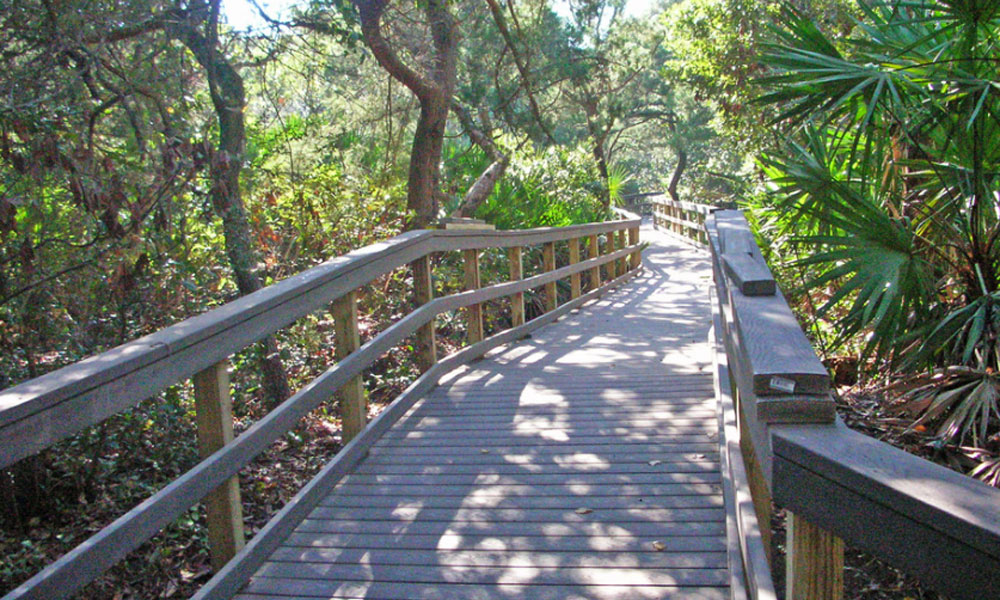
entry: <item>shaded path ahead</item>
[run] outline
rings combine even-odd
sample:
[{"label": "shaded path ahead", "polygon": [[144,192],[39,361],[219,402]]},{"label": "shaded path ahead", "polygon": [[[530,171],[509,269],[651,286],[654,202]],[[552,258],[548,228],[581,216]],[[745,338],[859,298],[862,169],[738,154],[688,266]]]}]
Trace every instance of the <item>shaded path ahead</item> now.
[{"label": "shaded path ahead", "polygon": [[644,227],[641,238],[652,242],[643,255],[645,271],[630,283],[522,341],[500,349],[449,376],[382,437],[365,460],[304,520],[244,589],[241,598],[497,599],[501,598],[560,599],[729,598],[724,511],[720,481],[716,411],[708,343],[710,266],[707,255]]}]

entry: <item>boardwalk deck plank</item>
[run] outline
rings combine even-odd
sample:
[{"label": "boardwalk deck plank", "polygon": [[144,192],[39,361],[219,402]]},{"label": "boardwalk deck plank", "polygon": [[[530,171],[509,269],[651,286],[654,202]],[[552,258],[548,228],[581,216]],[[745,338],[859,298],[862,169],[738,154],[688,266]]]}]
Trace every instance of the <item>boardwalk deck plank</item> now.
[{"label": "boardwalk deck plank", "polygon": [[725,512],[719,470],[718,428],[707,337],[710,320],[707,255],[660,240],[645,253],[646,272],[622,289],[455,374],[417,403],[371,448],[368,456],[301,522],[237,596],[243,600],[340,599],[398,600],[417,599],[494,600],[522,597],[542,600],[685,599],[719,600],[729,597]]}]

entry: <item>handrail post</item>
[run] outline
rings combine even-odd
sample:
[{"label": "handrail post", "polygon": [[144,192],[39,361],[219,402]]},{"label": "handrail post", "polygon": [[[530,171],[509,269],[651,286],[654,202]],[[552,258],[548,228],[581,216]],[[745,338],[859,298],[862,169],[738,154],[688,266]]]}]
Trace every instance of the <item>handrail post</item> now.
[{"label": "handrail post", "polygon": [[[463,251],[464,263],[464,287],[466,291],[480,288],[479,249],[468,249]],[[484,337],[482,317],[482,304],[473,304],[466,307],[467,327],[467,341],[469,345],[482,341]]]},{"label": "handrail post", "polygon": [[[589,284],[588,291],[601,287],[601,274],[599,265],[590,269],[589,274]],[[599,257],[599,251],[598,236],[595,234],[588,237],[588,258],[592,259]]]},{"label": "handrail post", "polygon": [[[360,347],[357,314],[357,291],[352,291],[333,302],[332,310],[335,326],[335,356],[338,361],[345,358]],[[363,383],[361,376],[354,376],[338,390],[340,413],[342,425],[342,444],[349,442],[365,427],[367,419],[367,409]]]},{"label": "handrail post", "polygon": [[[580,262],[580,238],[573,238],[568,240],[569,256],[569,264],[573,265]],[[577,299],[581,294],[581,275],[578,271],[570,276],[571,292],[571,299]]]},{"label": "handrail post", "polygon": [[[433,290],[431,260],[428,254],[410,263],[413,276],[414,302],[418,307],[429,302],[433,299]],[[437,361],[435,325],[434,318],[428,323],[422,326],[416,331],[416,362],[421,373],[428,371]]]},{"label": "handrail post", "polygon": [[[616,233],[612,231],[606,234],[605,255],[611,254],[615,251],[616,241]],[[617,278],[618,274],[616,261],[610,261],[606,263],[607,280],[612,280]]]},{"label": "handrail post", "polygon": [[[195,374],[193,378],[199,452],[202,458],[209,456],[233,440],[232,400],[229,391],[229,365],[226,359]],[[217,573],[245,544],[242,509],[238,477],[234,476],[205,497],[210,556],[213,570]]]},{"label": "handrail post", "polygon": [[[516,281],[523,278],[522,248],[518,245],[507,249],[509,265],[509,275],[511,281]],[[525,323],[524,295],[522,291],[511,295],[511,315],[512,327],[517,327]]]},{"label": "handrail post", "polygon": [[[626,246],[627,233],[625,229],[620,229],[617,233],[618,242],[617,243],[618,250],[624,249]],[[617,259],[618,265],[618,274],[623,275],[628,271],[628,261],[624,256],[622,258]]]},{"label": "handrail post", "polygon": [[831,533],[812,524],[790,511],[786,511],[786,599],[791,600],[842,600],[843,596],[844,546],[843,541]]},{"label": "handrail post", "polygon": [[[628,242],[630,246],[638,245],[639,241],[639,227],[628,229]],[[634,270],[639,268],[641,264],[641,253],[637,248],[631,255],[631,259],[630,270]]]},{"label": "handrail post", "polygon": [[[547,272],[555,270],[556,266],[555,251],[555,246],[554,242],[548,242],[543,245],[543,270]],[[558,304],[557,293],[557,283],[553,281],[545,284],[545,305],[546,313],[555,310]]]}]

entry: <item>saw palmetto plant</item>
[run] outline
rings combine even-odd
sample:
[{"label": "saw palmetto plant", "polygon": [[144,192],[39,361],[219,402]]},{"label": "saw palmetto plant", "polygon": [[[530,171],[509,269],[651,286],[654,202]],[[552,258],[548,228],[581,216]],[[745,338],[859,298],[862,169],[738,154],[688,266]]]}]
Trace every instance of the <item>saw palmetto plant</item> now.
[{"label": "saw palmetto plant", "polygon": [[906,397],[923,426],[935,427],[942,438],[980,442],[1000,423],[1000,337],[1000,55],[1000,0],[976,0],[868,2],[861,2],[861,15],[849,37],[835,40],[791,8],[764,60],[771,71],[762,82],[768,90],[759,100],[780,107],[779,124],[794,132],[786,148],[761,159],[779,204],[780,223],[806,251],[799,262],[816,274],[807,285],[832,290],[822,312],[838,307],[837,325],[842,339],[865,337],[864,352],[889,359],[895,368],[926,376],[925,384],[911,388]]}]

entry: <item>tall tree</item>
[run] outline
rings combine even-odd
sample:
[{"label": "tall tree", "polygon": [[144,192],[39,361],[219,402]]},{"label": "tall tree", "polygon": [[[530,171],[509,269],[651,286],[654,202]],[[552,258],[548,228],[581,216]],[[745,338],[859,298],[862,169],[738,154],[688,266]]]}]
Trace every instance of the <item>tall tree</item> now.
[{"label": "tall tree", "polygon": [[[383,34],[383,28],[391,28],[383,22],[390,0],[353,0],[359,14],[363,39],[379,63],[390,75],[409,89],[419,101],[420,110],[411,150],[408,183],[408,209],[412,212],[409,228],[426,227],[437,217],[440,191],[439,184],[440,164],[447,121],[456,84],[458,43],[459,39],[458,23],[448,6],[448,0],[427,0],[419,4],[423,13],[422,32],[415,35],[412,26],[404,25],[396,30],[396,42]],[[407,48],[405,42],[407,32],[410,38],[417,37],[416,47]],[[402,56],[403,52],[409,53],[412,60],[406,61]]]},{"label": "tall tree", "polygon": [[[245,160],[246,140],[244,112],[246,102],[243,79],[220,47],[218,29],[221,0],[206,0],[192,3],[187,11],[175,10],[172,18],[165,20],[166,29],[184,43],[202,67],[208,86],[218,125],[218,141],[209,164],[212,185],[211,195],[214,208],[222,221],[227,254],[240,293],[246,295],[261,289],[263,285],[259,272],[260,255],[253,243],[252,231],[240,190],[240,174]],[[273,406],[291,395],[274,336],[267,336],[261,343],[259,360],[264,385]]]}]

